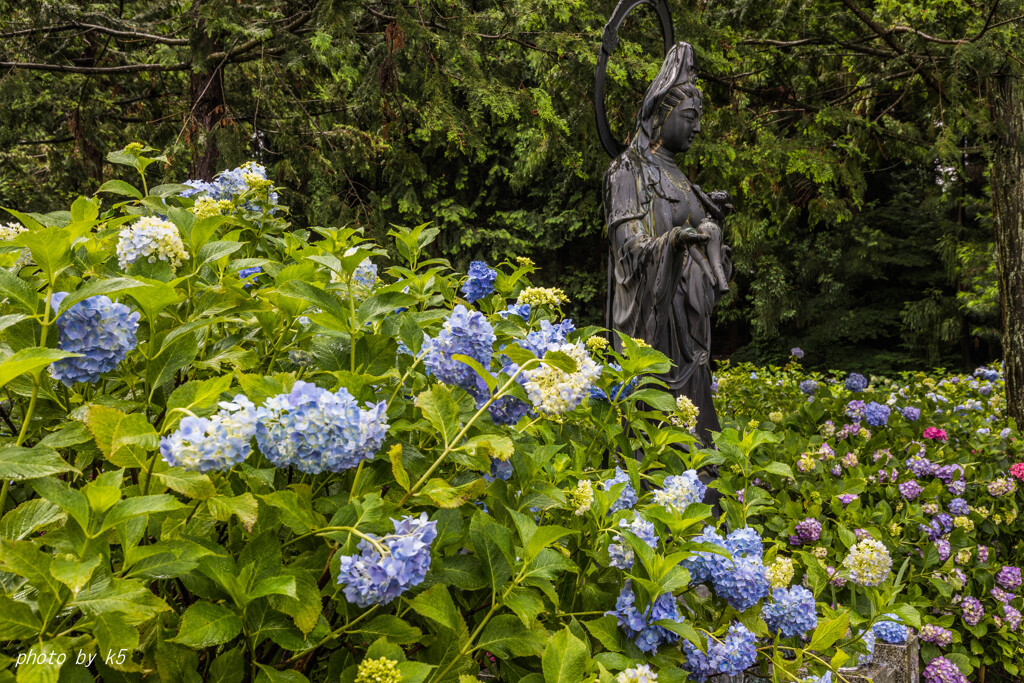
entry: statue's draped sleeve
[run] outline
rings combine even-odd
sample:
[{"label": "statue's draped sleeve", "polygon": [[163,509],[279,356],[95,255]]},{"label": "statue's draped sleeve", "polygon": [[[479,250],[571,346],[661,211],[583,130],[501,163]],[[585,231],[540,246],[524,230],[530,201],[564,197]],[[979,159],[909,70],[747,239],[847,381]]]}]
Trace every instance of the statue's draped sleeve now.
[{"label": "statue's draped sleeve", "polygon": [[[632,150],[628,150],[612,162],[604,180],[604,206],[611,247],[609,255],[607,326],[636,338],[645,339],[657,347],[655,340],[668,340],[678,335],[673,307],[673,297],[679,284],[687,252],[673,248],[668,231],[658,234],[652,203],[654,195],[653,179],[647,178],[641,166],[633,157]],[[686,360],[692,360],[691,344],[676,342]],[[613,343],[619,348],[619,339],[613,334]]]}]

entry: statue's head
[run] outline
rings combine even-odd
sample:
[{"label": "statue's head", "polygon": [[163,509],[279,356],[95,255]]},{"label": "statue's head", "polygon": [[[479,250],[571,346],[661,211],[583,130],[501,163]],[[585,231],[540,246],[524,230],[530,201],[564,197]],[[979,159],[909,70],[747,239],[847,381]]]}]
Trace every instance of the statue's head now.
[{"label": "statue's head", "polygon": [[674,45],[668,53],[658,74],[647,90],[641,110],[638,114],[634,144],[641,149],[662,147],[673,153],[686,152],[700,130],[700,122],[702,115],[702,94],[697,86],[692,45],[681,42]]}]

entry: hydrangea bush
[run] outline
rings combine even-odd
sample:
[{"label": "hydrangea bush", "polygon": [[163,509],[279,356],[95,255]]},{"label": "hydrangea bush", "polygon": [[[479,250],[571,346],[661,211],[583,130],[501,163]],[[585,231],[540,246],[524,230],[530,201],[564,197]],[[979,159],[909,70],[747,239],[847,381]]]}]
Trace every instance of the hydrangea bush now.
[{"label": "hydrangea bush", "polygon": [[[762,525],[766,536],[787,536],[803,583],[835,605],[859,605],[850,615],[855,626],[881,612],[889,618],[874,621],[873,634],[887,644],[904,640],[906,631],[919,631],[925,677],[940,680],[976,679],[981,668],[998,665],[1014,676],[1024,667],[1024,633],[1021,629],[1021,568],[1024,564],[1018,490],[1024,471],[1019,429],[1004,413],[1004,388],[999,368],[980,368],[969,374],[934,377],[918,372],[887,378],[807,372],[793,357],[784,368],[724,367],[717,374],[716,406],[725,419],[719,449],[729,454],[723,440],[753,429],[766,436],[751,462],[736,460],[720,470],[725,492],[743,492],[742,501],[729,497],[723,502],[730,524]],[[921,624],[910,611],[889,611],[883,598],[893,592],[917,609]]]},{"label": "hydrangea bush", "polygon": [[[963,465],[927,477],[921,497],[897,511],[873,499],[863,467],[894,467],[865,453],[839,466],[842,484],[824,478],[822,424],[843,415],[849,396],[828,404],[835,389],[822,379],[811,400],[793,383],[793,405],[770,405],[770,412],[813,410],[804,417],[749,425],[762,405],[720,388],[723,411],[745,416],[703,449],[691,433],[694,407],[669,395],[655,376],[669,368],[665,356],[627,337],[615,353],[601,328],[578,328],[561,314],[564,292],[534,286],[528,259],[473,265],[467,277],[431,253],[435,227],[395,228],[381,247],[355,229],[290,226],[285,197],[258,163],[223,172],[215,181],[147,187],[146,166],[166,160],[138,143],[108,157],[135,173],[130,182],[116,178],[66,210],[44,215],[8,210],[18,222],[1,257],[0,476],[0,676],[2,680],[464,683],[482,678],[533,683],[700,680],[756,667],[764,677],[824,679],[864,655],[878,621],[921,627],[923,610],[935,644],[949,627],[958,649],[966,642],[957,604],[937,587],[955,570],[980,583],[1010,563],[1015,541],[994,531],[1014,512],[1015,479],[990,491],[977,482],[995,480],[998,464],[951,456],[965,432],[947,417],[948,442],[911,435],[929,466]],[[936,527],[958,553],[969,534],[985,533],[989,565],[936,565],[937,551],[892,534],[894,522],[916,534],[922,501],[945,501],[948,485],[971,511]],[[1001,572],[1002,607],[986,592],[980,628],[1010,628],[1020,573]],[[846,430],[846,440],[876,438],[905,423],[891,410],[886,427]],[[797,480],[790,461],[813,449],[812,473]],[[709,486],[720,489],[725,516],[716,517],[706,500]],[[1009,445],[995,426],[969,443]],[[974,660],[947,647],[946,659],[967,670]],[[887,404],[864,381],[857,400]],[[946,595],[945,615],[928,613],[932,596]],[[832,431],[833,461],[849,451]],[[885,448],[903,454],[909,442],[887,439]],[[845,492],[861,498],[833,506],[832,497]],[[704,476],[712,464],[723,474],[718,482]]]}]

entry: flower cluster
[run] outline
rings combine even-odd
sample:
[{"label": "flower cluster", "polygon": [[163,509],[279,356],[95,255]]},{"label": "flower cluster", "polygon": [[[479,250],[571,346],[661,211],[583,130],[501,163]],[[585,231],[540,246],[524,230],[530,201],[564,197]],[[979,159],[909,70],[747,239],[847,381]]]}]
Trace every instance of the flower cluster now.
[{"label": "flower cluster", "polygon": [[1000,569],[996,575],[996,582],[1005,589],[1012,591],[1018,589],[1022,584],[1022,573],[1020,567],[1009,566],[1005,566]]},{"label": "flower cluster", "polygon": [[207,196],[201,196],[196,199],[191,211],[198,219],[202,219],[223,214],[232,210],[234,206],[232,201],[224,199],[217,199]]},{"label": "flower cluster", "polygon": [[[633,522],[628,522],[624,519],[620,519],[619,527],[634,534],[642,540],[653,549],[657,549],[658,539],[655,528],[653,524],[637,516]],[[624,538],[621,543],[610,544],[608,549],[611,566],[626,570],[632,569],[634,561],[634,551],[628,542]]]},{"label": "flower cluster", "polygon": [[791,545],[801,545],[815,542],[820,538],[821,530],[821,523],[815,518],[807,518],[796,524],[795,529],[795,534],[789,536],[789,541]]},{"label": "flower cluster", "polygon": [[707,652],[702,652],[694,645],[688,641],[683,641],[682,649],[687,661],[682,667],[690,671],[694,680],[702,682],[711,676],[722,674],[728,676],[738,675],[755,664],[757,655],[755,635],[744,625],[734,622],[730,627],[724,639],[720,641],[709,638]]},{"label": "flower cluster", "polygon": [[868,380],[864,376],[857,373],[852,373],[845,379],[845,388],[849,391],[856,393],[860,392],[867,388],[868,384]]},{"label": "flower cluster", "polygon": [[359,665],[354,683],[399,683],[404,679],[398,666],[398,662],[384,657],[377,659],[364,659]]},{"label": "flower cluster", "polygon": [[565,343],[558,349],[576,361],[576,372],[568,373],[548,364],[524,372],[524,384],[527,394],[537,411],[548,416],[558,416],[575,409],[589,393],[590,389],[601,373],[601,367],[589,356],[583,343],[579,341],[575,344]]},{"label": "flower cluster", "polygon": [[809,396],[813,396],[816,392],[818,388],[818,381],[808,379],[800,382],[799,386],[799,390],[803,393]]},{"label": "flower cluster", "polygon": [[795,573],[794,563],[791,558],[777,557],[775,561],[766,567],[766,577],[772,589],[783,588],[789,585],[793,578]]},{"label": "flower cluster", "polygon": [[[54,362],[49,370],[52,376],[69,387],[78,382],[98,382],[103,374],[114,369],[137,344],[136,333],[140,314],[119,303],[112,302],[107,296],[97,295],[75,303],[56,320],[59,334],[58,347],[64,351],[83,354],[79,357],[65,358]],[[57,311],[62,301],[69,295],[65,292],[58,292],[51,295],[50,304]]]},{"label": "flower cluster", "polygon": [[897,486],[902,496],[908,501],[913,501],[919,496],[922,490],[921,486],[915,480],[910,480],[902,482]]},{"label": "flower cluster", "polygon": [[481,312],[467,310],[465,306],[457,305],[443,325],[436,338],[425,337],[423,346],[424,352],[424,364],[429,373],[435,376],[443,383],[461,387],[474,394],[478,393],[477,376],[472,367],[453,358],[457,354],[469,356],[486,368],[490,365],[494,342],[496,338],[492,327]]},{"label": "flower cluster", "polygon": [[990,495],[997,497],[1008,495],[1015,493],[1017,489],[1017,482],[1011,478],[1000,477],[987,484],[987,489]]},{"label": "flower cluster", "polygon": [[777,588],[771,592],[773,601],[765,604],[762,610],[762,617],[772,632],[779,633],[784,637],[791,637],[804,634],[816,628],[817,624],[816,606],[813,594],[803,586],[793,586],[789,588]]},{"label": "flower cluster", "polygon": [[526,287],[519,295],[516,303],[519,305],[542,306],[540,305],[558,306],[563,303],[568,301],[568,298],[562,290],[558,288],[550,288]]},{"label": "flower cluster", "polygon": [[614,609],[605,614],[615,616],[620,627],[635,643],[640,650],[650,653],[655,653],[660,645],[667,642],[677,642],[679,637],[674,633],[654,623],[665,618],[680,624],[683,620],[677,601],[671,593],[664,593],[656,597],[642,613],[637,609],[631,582],[627,581],[621,590]]},{"label": "flower cluster", "polygon": [[962,599],[961,608],[963,612],[963,618],[966,623],[973,626],[980,622],[985,613],[981,601],[971,595]]},{"label": "flower cluster", "polygon": [[650,665],[645,664],[632,668],[628,668],[620,672],[616,678],[614,683],[657,683],[658,677],[656,673],[650,669]]},{"label": "flower cluster", "polygon": [[[208,196],[216,200],[234,201],[246,193],[251,193],[254,197],[272,204],[277,204],[278,196],[276,192],[269,192],[272,182],[268,180],[265,168],[261,165],[254,162],[247,162],[241,166],[221,172],[212,182],[197,180],[188,180],[184,184],[192,188],[181,193],[181,197],[190,197],[201,192],[206,192]],[[245,208],[255,210],[255,206],[247,201]]]},{"label": "flower cluster", "polygon": [[919,633],[921,640],[931,643],[939,647],[945,647],[952,643],[953,633],[945,628],[932,624],[925,624],[921,629]]},{"label": "flower cluster", "polygon": [[618,484],[625,484],[617,499],[612,504],[609,511],[611,513],[626,509],[631,509],[637,503],[637,493],[630,481],[628,473],[617,467],[615,467],[615,476],[603,482],[603,489],[609,490]]},{"label": "flower cluster", "polygon": [[[872,628],[874,634],[881,642],[889,644],[904,644],[907,640],[907,627],[897,621],[887,619],[876,622]],[[883,617],[894,617],[894,615],[887,614]]]},{"label": "flower cluster", "polygon": [[888,406],[874,402],[869,402],[865,408],[865,420],[867,424],[873,427],[881,427],[887,425],[891,410]]},{"label": "flower cluster", "polygon": [[359,409],[353,396],[343,387],[334,393],[303,381],[297,381],[290,392],[272,397],[257,411],[256,439],[262,454],[277,467],[294,466],[306,473],[315,474],[325,471],[340,472],[373,458],[385,438],[387,429],[386,402],[382,401],[364,410]]},{"label": "flower cluster", "polygon": [[[722,555],[706,551],[697,551],[695,554],[682,560],[681,564],[690,574],[692,584],[704,583],[709,581],[727,559]],[[703,543],[712,544],[721,548],[726,549],[725,539],[712,526],[706,526],[699,535],[690,540],[694,543]]]},{"label": "flower cluster", "polygon": [[702,502],[708,487],[700,481],[695,470],[688,470],[681,475],[671,475],[665,478],[662,489],[655,491],[653,495],[654,502],[664,506],[668,509],[682,512],[689,504]]},{"label": "flower cluster", "polygon": [[587,479],[581,479],[573,490],[568,495],[570,505],[574,510],[574,514],[578,516],[582,516],[589,510],[593,503],[594,497],[592,482]]},{"label": "flower cluster", "polygon": [[742,612],[752,607],[769,594],[769,586],[764,565],[758,556],[723,561],[712,576],[712,584],[716,594],[724,599],[732,606]]},{"label": "flower cluster", "polygon": [[968,683],[968,679],[963,674],[951,661],[943,657],[936,657],[930,661],[928,665],[922,670],[922,680],[926,683]]},{"label": "flower cluster", "polygon": [[474,302],[494,292],[494,287],[497,276],[497,271],[491,268],[483,261],[473,261],[470,266],[467,279],[462,285],[461,290],[468,302]]},{"label": "flower cluster", "polygon": [[251,441],[256,432],[257,412],[255,405],[244,395],[235,395],[233,402],[221,402],[219,411],[209,418],[187,416],[181,420],[178,430],[160,440],[160,454],[170,466],[203,472],[214,470],[225,470],[243,462],[251,452]]},{"label": "flower cluster", "polygon": [[888,576],[892,567],[892,559],[887,548],[880,542],[872,538],[867,538],[853,545],[843,564],[850,572],[850,577],[855,583],[866,586],[875,586],[881,584]]},{"label": "flower cluster", "polygon": [[406,516],[401,521],[392,519],[395,533],[379,538],[371,534],[358,543],[359,554],[341,556],[338,584],[345,584],[343,591],[347,601],[364,608],[374,604],[387,604],[410,588],[422,583],[431,563],[431,545],[437,535],[436,521],[428,521],[426,513],[421,513],[420,517]]},{"label": "flower cluster", "polygon": [[149,216],[142,218],[121,230],[116,248],[119,266],[125,271],[140,258],[152,263],[162,261],[168,263],[174,268],[179,267],[183,260],[189,260],[189,255],[181,239],[179,231],[173,223],[156,217]]},{"label": "flower cluster", "polygon": [[674,424],[689,430],[695,429],[699,416],[699,409],[687,396],[681,395],[676,398],[676,412],[670,417],[670,421]]},{"label": "flower cluster", "polygon": [[571,319],[566,319],[556,323],[552,323],[548,320],[541,320],[539,328],[528,333],[525,339],[519,342],[520,346],[530,351],[539,358],[543,358],[548,351],[558,351],[568,340],[568,335],[575,331],[575,325]]}]

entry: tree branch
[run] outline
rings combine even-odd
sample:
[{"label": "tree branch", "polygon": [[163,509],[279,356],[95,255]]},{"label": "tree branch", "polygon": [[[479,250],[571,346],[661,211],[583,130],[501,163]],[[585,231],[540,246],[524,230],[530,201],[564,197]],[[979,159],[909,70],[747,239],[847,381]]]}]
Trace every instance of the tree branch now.
[{"label": "tree branch", "polygon": [[190,69],[190,64],[186,62],[168,65],[160,64],[136,64],[108,67],[91,67],[38,63],[14,62],[0,62],[0,68],[20,69],[66,73],[91,74],[110,74],[152,71],[156,72],[165,71],[178,71]]}]

